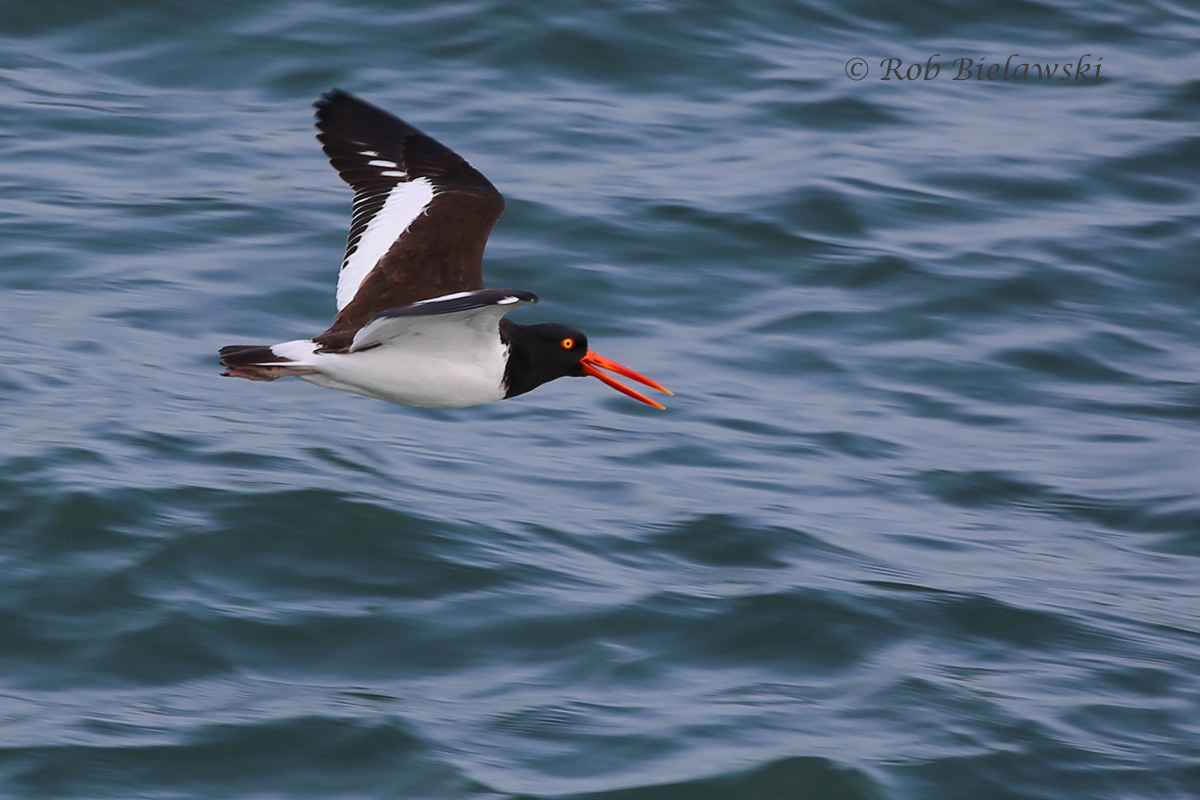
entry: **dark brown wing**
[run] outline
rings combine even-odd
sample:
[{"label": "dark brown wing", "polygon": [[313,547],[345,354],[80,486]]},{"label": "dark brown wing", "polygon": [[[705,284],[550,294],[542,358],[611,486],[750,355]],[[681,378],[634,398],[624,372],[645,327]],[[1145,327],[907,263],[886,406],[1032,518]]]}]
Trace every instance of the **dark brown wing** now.
[{"label": "dark brown wing", "polygon": [[456,153],[394,116],[336,88],[316,101],[318,137],[334,168],[355,191],[351,228],[338,283],[338,314],[332,326],[315,339],[325,350],[346,350],[356,331],[385,310],[452,293],[482,289],[482,258],[488,236],[504,209],[504,199],[490,182]]}]

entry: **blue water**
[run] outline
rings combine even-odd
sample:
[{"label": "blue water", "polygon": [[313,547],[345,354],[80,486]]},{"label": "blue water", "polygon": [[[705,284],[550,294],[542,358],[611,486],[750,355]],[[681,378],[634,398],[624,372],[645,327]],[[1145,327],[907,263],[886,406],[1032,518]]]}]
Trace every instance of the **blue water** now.
[{"label": "blue water", "polygon": [[[0,796],[16,798],[507,798],[511,800],[1200,798],[1200,202],[1200,14],[1187,3],[700,3],[509,4],[488,0],[420,4],[283,0],[241,5],[145,1],[114,4],[5,2],[0,17]],[[543,303],[514,317],[577,324],[600,352],[664,382],[677,393],[660,413],[588,380],[560,380],[519,399],[454,412],[406,409],[289,380],[266,385],[219,378],[218,346],[310,336],[328,325],[351,199],[314,142],[310,102],[338,85],[406,118],[465,155],[506,194],[509,206],[488,247],[488,283],[537,291]],[[985,65],[1102,64],[1100,80],[957,80],[956,58]],[[887,60],[940,68],[932,79],[882,81]]]}]

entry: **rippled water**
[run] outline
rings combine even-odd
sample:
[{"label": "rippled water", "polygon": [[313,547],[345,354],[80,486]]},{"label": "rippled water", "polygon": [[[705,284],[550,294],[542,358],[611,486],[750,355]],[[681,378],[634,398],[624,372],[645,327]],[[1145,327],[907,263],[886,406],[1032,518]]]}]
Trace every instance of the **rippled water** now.
[{"label": "rippled water", "polygon": [[[278,0],[249,5],[124,2],[0,6],[0,795],[17,798],[908,798],[1200,798],[1200,353],[1199,349],[1200,17],[1187,3],[614,3],[532,7],[485,0],[425,4]],[[559,381],[516,400],[460,411],[410,410],[294,382],[221,380],[214,353],[221,344],[310,336],[328,323],[351,199],[314,142],[309,103],[335,84],[398,113],[466,155],[510,200],[488,250],[490,284],[536,290],[544,302],[518,319],[574,322],[605,352],[675,389],[668,412],[647,409],[591,381]],[[1102,63],[1100,81],[955,80],[954,59],[1001,63]],[[932,80],[882,81],[885,59],[942,68]],[[850,58],[865,59],[867,78],[848,78]]]}]

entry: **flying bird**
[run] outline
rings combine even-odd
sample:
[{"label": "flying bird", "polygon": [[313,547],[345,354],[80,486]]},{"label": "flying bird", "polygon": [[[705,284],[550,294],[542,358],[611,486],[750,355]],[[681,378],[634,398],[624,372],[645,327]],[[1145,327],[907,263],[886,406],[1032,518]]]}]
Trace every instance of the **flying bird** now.
[{"label": "flying bird", "polygon": [[346,92],[334,88],[315,102],[318,138],[333,167],[355,192],[350,230],[336,289],[337,314],[331,326],[318,336],[266,346],[226,346],[219,351],[224,375],[266,382],[291,375],[312,383],[408,406],[438,408],[466,407],[518,396],[554,379],[570,376],[592,376],[631,397],[660,409],[664,406],[604,372],[612,372],[670,395],[664,386],[589,349],[587,337],[578,329],[558,323],[519,325],[505,317],[513,309],[538,302],[537,295],[520,289],[484,289],[481,266],[486,240],[505,207],[503,197],[491,183],[459,155],[402,120]]}]

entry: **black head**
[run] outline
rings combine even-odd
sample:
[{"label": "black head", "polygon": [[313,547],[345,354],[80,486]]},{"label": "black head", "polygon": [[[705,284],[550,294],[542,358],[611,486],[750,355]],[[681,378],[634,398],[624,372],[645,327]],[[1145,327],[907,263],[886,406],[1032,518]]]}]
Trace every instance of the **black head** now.
[{"label": "black head", "polygon": [[588,351],[587,336],[573,327],[557,323],[544,323],[526,326],[511,323],[506,330],[510,351],[505,378],[507,389],[506,397],[513,397],[527,392],[547,382],[562,377],[581,377],[586,375],[582,361]]},{"label": "black head", "polygon": [[657,383],[589,349],[586,335],[572,327],[557,323],[547,323],[524,326],[503,319],[501,325],[501,338],[509,344],[510,350],[505,375],[506,397],[515,397],[557,378],[591,376],[636,399],[662,410],[663,406],[615,380],[600,369],[612,371],[669,394],[669,390]]}]

